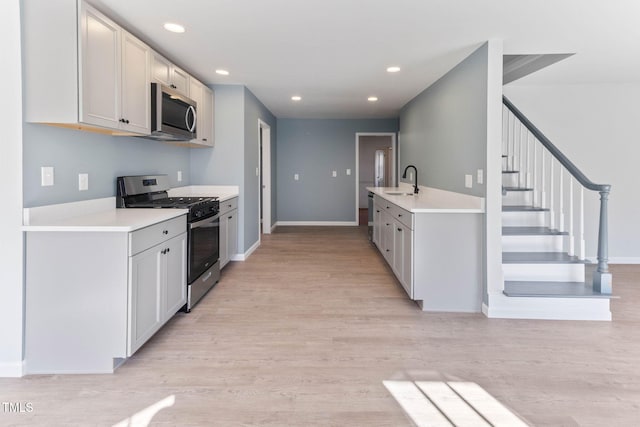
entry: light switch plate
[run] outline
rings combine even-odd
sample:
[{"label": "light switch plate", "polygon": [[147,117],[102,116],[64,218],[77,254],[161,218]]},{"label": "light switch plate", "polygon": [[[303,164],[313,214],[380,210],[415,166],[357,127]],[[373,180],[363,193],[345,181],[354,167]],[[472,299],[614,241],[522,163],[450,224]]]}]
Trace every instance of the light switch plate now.
[{"label": "light switch plate", "polygon": [[346,169],[346,175],[349,176],[351,175],[351,169]]},{"label": "light switch plate", "polygon": [[479,184],[483,184],[483,169],[478,169],[477,172],[477,183]]},{"label": "light switch plate", "polygon": [[299,174],[295,173],[297,174],[294,174],[294,180],[297,181],[299,180]]},{"label": "light switch plate", "polygon": [[41,167],[41,186],[53,186],[54,184],[54,167]]},{"label": "light switch plate", "polygon": [[177,181],[180,182],[182,181],[182,171],[177,171]]},{"label": "light switch plate", "polygon": [[468,188],[472,188],[473,183],[473,179],[472,175],[468,174],[466,174],[465,177],[465,187]]},{"label": "light switch plate", "polygon": [[411,171],[409,171],[409,181],[413,182],[413,172]]},{"label": "light switch plate", "polygon": [[88,190],[88,174],[86,173],[80,173],[78,176],[79,182],[79,191],[84,191]]},{"label": "light switch plate", "polygon": [[337,177],[337,171],[333,170],[335,171],[332,171],[332,177]]}]

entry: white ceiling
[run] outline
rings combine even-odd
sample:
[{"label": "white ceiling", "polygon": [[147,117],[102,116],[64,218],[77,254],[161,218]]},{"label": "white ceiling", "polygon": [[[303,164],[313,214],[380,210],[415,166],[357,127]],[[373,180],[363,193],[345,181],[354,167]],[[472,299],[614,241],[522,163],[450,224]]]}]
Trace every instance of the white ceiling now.
[{"label": "white ceiling", "polygon": [[[357,118],[396,117],[400,108],[488,39],[503,39],[505,54],[572,53],[577,54],[521,80],[517,84],[640,82],[640,0],[566,0],[544,1],[519,0],[89,0],[100,9],[208,84],[244,84],[279,118]],[[170,33],[161,28],[164,22],[178,22],[188,29],[183,35]],[[390,74],[385,71],[389,65],[400,65],[401,73]],[[225,77],[215,74],[215,68],[226,68],[232,75]],[[294,103],[289,99],[294,93],[303,96],[302,102]],[[366,102],[370,94],[379,97],[378,103]]]}]

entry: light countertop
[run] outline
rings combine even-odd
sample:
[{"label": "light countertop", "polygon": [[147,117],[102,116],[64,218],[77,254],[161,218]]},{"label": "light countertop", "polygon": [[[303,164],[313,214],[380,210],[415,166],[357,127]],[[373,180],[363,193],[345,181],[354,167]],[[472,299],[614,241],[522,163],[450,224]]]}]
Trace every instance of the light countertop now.
[{"label": "light countertop", "polygon": [[189,210],[183,209],[115,209],[115,198],[105,198],[92,200],[24,209],[24,220],[23,231],[32,232],[52,231],[63,232],[130,232],[187,214]]},{"label": "light countertop", "polygon": [[[484,213],[484,198],[447,191],[429,187],[419,187],[420,191],[417,195],[413,194],[413,187],[408,185],[403,185],[400,187],[367,187],[367,190],[384,199],[404,209],[413,213]],[[402,195],[388,194],[390,193],[402,193]],[[406,194],[411,192],[411,196]]]}]

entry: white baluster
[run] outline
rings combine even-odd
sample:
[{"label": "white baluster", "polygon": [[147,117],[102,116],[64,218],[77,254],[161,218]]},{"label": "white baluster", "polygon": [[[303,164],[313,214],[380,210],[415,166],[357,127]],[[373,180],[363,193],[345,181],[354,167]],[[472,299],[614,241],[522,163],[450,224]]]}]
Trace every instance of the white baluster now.
[{"label": "white baluster", "polygon": [[573,190],[574,180],[572,176],[569,176],[569,180],[568,184],[569,188],[569,213],[568,233],[569,244],[568,253],[571,257],[575,255],[574,226],[574,209]]},{"label": "white baluster", "polygon": [[514,129],[515,125],[514,118],[513,114],[509,113],[508,120],[509,131],[508,144],[507,170],[513,170],[513,160]]},{"label": "white baluster", "polygon": [[[517,166],[519,163],[519,153],[520,127],[521,125],[519,120],[515,122],[514,127],[514,151],[512,170],[517,170]],[[519,184],[519,175],[518,177],[518,186]]]},{"label": "white baluster", "polygon": [[[525,134],[526,138],[525,143],[525,158],[524,160],[525,164],[524,171],[525,175],[524,184],[526,188],[531,188],[530,175],[530,158],[529,154],[530,148],[530,133],[525,128]],[[535,203],[535,197],[534,199],[534,205]]]},{"label": "white baluster", "polygon": [[526,147],[527,130],[521,123],[520,130],[520,150],[519,161],[520,159],[519,168],[519,187],[526,188],[526,165],[525,167]]},{"label": "white baluster", "polygon": [[555,213],[554,209],[555,205],[554,200],[554,159],[550,154],[549,170],[550,168],[549,185],[549,229],[555,229]]},{"label": "white baluster", "polygon": [[537,179],[537,149],[538,145],[536,140],[534,137],[533,144],[533,155],[532,178],[532,188],[534,189],[533,194],[533,207],[540,207],[539,196],[539,191]]},{"label": "white baluster", "polygon": [[584,187],[580,186],[580,190],[579,223],[579,259],[584,260],[586,256],[585,250],[584,226],[585,226],[584,213]]},{"label": "white baluster", "polygon": [[564,197],[563,174],[563,168],[561,164],[559,164],[559,183],[558,185],[559,195],[558,220],[558,231],[562,232],[565,231],[564,216]]},{"label": "white baluster", "polygon": [[543,147],[541,147],[541,171],[540,175],[541,179],[540,192],[541,190],[540,199],[540,207],[544,209],[547,207],[546,196],[545,177],[546,179],[545,170],[545,151]]}]

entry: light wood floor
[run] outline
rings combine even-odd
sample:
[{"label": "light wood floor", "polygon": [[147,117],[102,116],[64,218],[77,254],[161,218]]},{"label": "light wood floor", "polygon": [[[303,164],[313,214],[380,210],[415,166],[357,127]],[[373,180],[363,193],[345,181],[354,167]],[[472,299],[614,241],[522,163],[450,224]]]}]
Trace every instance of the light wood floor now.
[{"label": "light wood floor", "polygon": [[179,314],[113,375],[35,376],[18,379],[0,379],[0,402],[32,402],[33,412],[26,414],[6,414],[0,406],[0,425],[111,426],[172,395],[176,397],[173,406],[161,410],[152,420],[154,426],[409,426],[413,424],[381,383],[386,379],[474,381],[533,426],[640,426],[640,266],[613,266],[615,293],[623,298],[612,302],[614,322],[521,321],[488,319],[480,314],[423,313],[408,299],[380,257],[366,239],[366,227],[314,228],[278,228],[273,235],[264,237],[261,247],[244,263],[233,263],[223,271],[222,280],[190,314]]}]

